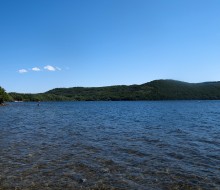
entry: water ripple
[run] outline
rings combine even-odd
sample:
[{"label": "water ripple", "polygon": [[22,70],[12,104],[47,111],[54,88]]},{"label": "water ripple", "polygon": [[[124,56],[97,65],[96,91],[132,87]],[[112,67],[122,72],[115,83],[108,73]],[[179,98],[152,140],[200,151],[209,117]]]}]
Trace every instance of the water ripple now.
[{"label": "water ripple", "polygon": [[184,101],[146,102],[65,102],[43,103],[39,106],[34,103],[12,103],[8,106],[0,108],[0,190],[25,189],[41,190],[82,189],[145,189],[149,190],[168,189],[220,189],[220,123],[220,101],[214,101]]}]

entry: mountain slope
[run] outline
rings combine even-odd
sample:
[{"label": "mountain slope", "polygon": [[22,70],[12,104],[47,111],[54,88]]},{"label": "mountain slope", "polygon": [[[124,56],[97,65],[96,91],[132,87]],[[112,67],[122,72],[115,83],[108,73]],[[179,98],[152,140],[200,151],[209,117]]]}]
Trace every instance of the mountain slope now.
[{"label": "mountain slope", "polygon": [[214,82],[194,83],[188,83],[179,81],[169,80],[158,80],[148,83],[144,85],[150,86],[154,89],[154,93],[153,91],[154,97],[155,97],[157,93],[159,99],[168,99],[172,100],[175,99],[179,100],[184,99],[211,99],[215,100],[216,99],[220,99],[220,82]]},{"label": "mountain slope", "polygon": [[121,100],[191,100],[195,99],[202,100],[213,100],[220,99],[220,82],[191,83],[184,82],[172,80],[156,80],[140,85],[132,85],[128,86],[124,85],[119,86],[97,87],[83,88],[85,87],[61,88],[57,88],[44,93],[38,94],[27,94],[9,93],[15,100],[38,101],[53,101],[66,100],[86,101],[107,100],[114,100],[112,101]]}]

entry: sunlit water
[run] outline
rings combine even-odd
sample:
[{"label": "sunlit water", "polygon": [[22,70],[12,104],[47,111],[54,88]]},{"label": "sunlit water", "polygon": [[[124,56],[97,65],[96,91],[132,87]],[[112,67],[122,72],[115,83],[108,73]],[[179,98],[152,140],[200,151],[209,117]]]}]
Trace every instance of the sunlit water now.
[{"label": "sunlit water", "polygon": [[150,102],[144,101],[142,102],[70,102],[40,103],[40,107],[35,103],[11,103],[7,106],[0,107],[0,190],[13,189],[21,190],[34,189],[38,190],[93,189],[175,189],[220,189],[220,101],[162,101]]}]

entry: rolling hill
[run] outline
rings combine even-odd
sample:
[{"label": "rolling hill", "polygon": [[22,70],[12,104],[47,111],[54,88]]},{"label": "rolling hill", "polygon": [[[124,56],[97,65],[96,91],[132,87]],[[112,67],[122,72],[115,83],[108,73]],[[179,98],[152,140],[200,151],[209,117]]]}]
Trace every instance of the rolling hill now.
[{"label": "rolling hill", "polygon": [[38,94],[30,94],[10,93],[10,95],[14,100],[27,101],[104,101],[137,100],[220,100],[220,82],[189,83],[179,81],[171,80],[156,80],[140,85],[132,85],[128,86],[124,85],[115,86],[99,87],[84,87],[62,88],[56,88],[47,92]]}]

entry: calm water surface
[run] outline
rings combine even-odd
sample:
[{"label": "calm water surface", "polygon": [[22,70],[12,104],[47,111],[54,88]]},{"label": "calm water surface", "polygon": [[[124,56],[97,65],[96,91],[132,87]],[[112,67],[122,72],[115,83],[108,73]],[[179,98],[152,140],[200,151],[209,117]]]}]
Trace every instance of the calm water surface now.
[{"label": "calm water surface", "polygon": [[12,189],[23,190],[41,190],[107,189],[157,189],[220,189],[220,101],[165,101],[147,102],[67,102],[41,103],[39,107],[34,103],[12,103],[5,107],[0,107],[0,190]]}]

